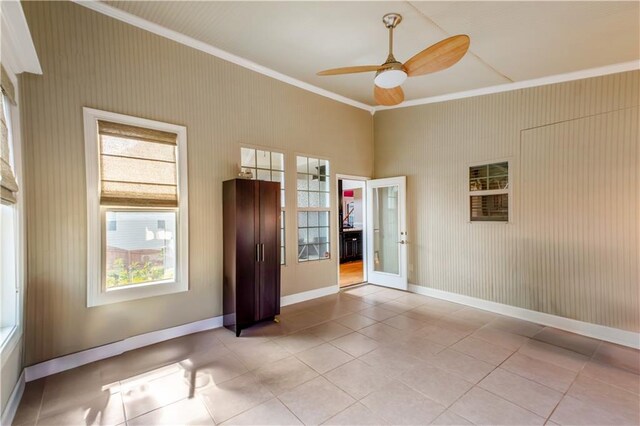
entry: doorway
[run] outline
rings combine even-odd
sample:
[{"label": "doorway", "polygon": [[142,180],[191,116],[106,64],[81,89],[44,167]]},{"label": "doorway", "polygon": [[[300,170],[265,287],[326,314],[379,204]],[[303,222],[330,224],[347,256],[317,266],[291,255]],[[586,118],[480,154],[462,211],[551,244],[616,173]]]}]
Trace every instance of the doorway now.
[{"label": "doorway", "polygon": [[366,240],[367,236],[366,229],[366,194],[365,179],[338,177],[338,185],[339,209],[338,213],[339,247],[339,284],[341,288],[365,282],[367,270],[366,265]]}]

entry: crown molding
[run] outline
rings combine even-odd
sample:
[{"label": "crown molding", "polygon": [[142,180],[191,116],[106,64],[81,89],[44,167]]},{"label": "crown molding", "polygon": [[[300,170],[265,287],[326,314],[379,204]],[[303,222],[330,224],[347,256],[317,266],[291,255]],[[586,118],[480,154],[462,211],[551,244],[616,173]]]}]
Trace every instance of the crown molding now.
[{"label": "crown molding", "polygon": [[25,72],[37,74],[43,74],[39,61],[31,36],[29,29],[20,1],[17,0],[1,1],[0,26],[1,30],[1,41],[2,61],[3,65],[12,74],[11,78],[16,85],[15,76],[21,73]]},{"label": "crown molding", "polygon": [[547,85],[613,74],[636,70],[640,70],[640,60],[636,60],[600,67],[560,74],[533,79],[475,89],[442,95],[411,100],[392,106],[378,106],[374,107],[375,112],[385,110],[409,107],[466,98],[479,96]]},{"label": "crown molding", "polygon": [[374,107],[321,88],[286,75],[206,43],[124,11],[97,0],[71,0],[75,3],[97,12],[139,28],[217,57],[224,60],[299,88],[369,112],[373,114]]},{"label": "crown molding", "polygon": [[97,12],[158,35],[267,76],[302,89],[369,112],[373,115],[378,111],[416,106],[510,91],[607,75],[640,69],[640,60],[637,60],[600,67],[493,86],[406,101],[394,106],[372,106],[346,97],[289,76],[218,48],[206,43],[114,7],[99,0],[71,0],[75,3]]}]

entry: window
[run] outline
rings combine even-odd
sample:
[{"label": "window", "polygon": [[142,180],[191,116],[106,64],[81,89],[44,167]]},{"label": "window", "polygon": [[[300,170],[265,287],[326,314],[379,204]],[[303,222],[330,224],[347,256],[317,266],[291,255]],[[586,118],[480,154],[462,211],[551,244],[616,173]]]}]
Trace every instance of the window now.
[{"label": "window", "polygon": [[4,348],[13,333],[18,327],[18,321],[20,309],[19,302],[19,261],[18,256],[19,244],[18,187],[14,165],[14,158],[11,119],[10,97],[5,95],[5,86],[8,82],[4,80],[2,84],[3,95],[0,96],[0,230],[1,239],[0,252],[0,348]]},{"label": "window", "polygon": [[303,262],[330,259],[330,240],[329,236],[330,212],[330,174],[329,161],[301,156],[297,156],[296,160],[297,168],[297,196],[298,218],[298,261]]},{"label": "window", "polygon": [[241,147],[241,172],[251,174],[251,178],[266,181],[280,182],[281,190],[281,205],[282,209],[281,220],[281,265],[286,265],[285,234],[285,189],[284,166],[284,154],[280,153],[256,149],[248,147]]},{"label": "window", "polygon": [[184,291],[188,291],[188,218],[186,158],[186,131],[185,127],[85,108],[85,150],[87,170],[88,212],[88,307]]},{"label": "window", "polygon": [[509,161],[472,166],[469,169],[469,185],[470,221],[478,221],[507,222],[509,218]]},{"label": "window", "polygon": [[106,238],[106,290],[121,288],[125,286],[174,280],[176,267],[176,224],[177,220],[175,211],[122,211],[106,210],[107,227]]}]

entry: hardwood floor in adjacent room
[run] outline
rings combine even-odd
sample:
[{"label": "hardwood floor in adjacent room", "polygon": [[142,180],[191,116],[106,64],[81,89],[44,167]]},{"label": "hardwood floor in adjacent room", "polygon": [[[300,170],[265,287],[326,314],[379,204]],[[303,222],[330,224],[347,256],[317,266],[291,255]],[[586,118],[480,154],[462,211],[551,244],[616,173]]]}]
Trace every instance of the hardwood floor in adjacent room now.
[{"label": "hardwood floor in adjacent room", "polygon": [[340,287],[343,287],[355,284],[362,283],[364,280],[364,269],[363,261],[362,260],[358,261],[350,262],[340,264]]}]

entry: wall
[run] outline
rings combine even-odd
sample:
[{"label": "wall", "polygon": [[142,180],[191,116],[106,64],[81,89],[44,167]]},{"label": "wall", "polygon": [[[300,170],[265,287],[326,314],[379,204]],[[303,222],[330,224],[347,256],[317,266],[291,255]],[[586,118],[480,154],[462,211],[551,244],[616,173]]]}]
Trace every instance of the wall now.
[{"label": "wall", "polygon": [[[409,281],[418,285],[636,332],[640,330],[639,271],[639,116],[640,72],[636,71],[595,78],[453,101],[377,112],[374,119],[375,177],[408,175]],[[469,223],[468,163],[510,158],[512,167],[511,223]]]},{"label": "wall", "polygon": [[[143,333],[221,315],[222,246],[221,181],[235,177],[241,143],[269,147],[285,152],[287,173],[287,265],[282,272],[282,295],[286,295],[337,284],[337,243],[332,241],[333,260],[296,264],[295,153],[330,158],[332,172],[367,176],[373,174],[373,119],[369,113],[302,90],[104,16],[69,2],[24,2],[24,8],[44,74],[23,77],[23,114],[29,125],[25,127],[28,210],[28,286],[25,346],[27,365]],[[190,228],[190,292],[86,309],[86,205],[82,113],[84,106],[184,125],[188,133],[189,214]],[[332,217],[337,217],[336,205],[332,205]]]}]

